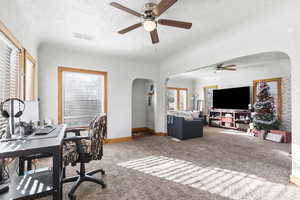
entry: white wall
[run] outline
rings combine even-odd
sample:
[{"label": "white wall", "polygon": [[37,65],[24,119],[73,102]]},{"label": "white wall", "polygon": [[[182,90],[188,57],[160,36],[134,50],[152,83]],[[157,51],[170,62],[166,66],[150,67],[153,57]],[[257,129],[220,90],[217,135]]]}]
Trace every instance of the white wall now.
[{"label": "white wall", "polygon": [[137,79],[133,81],[132,98],[132,128],[140,128],[147,127],[146,111],[147,107],[147,91],[148,81],[144,79]]},{"label": "white wall", "polygon": [[132,109],[132,81],[137,78],[144,78],[156,81],[159,73],[159,69],[155,63],[149,64],[136,60],[126,60],[115,57],[102,56],[98,54],[86,53],[86,54],[75,51],[76,50],[65,49],[56,45],[44,44],[39,50],[39,76],[40,80],[39,85],[39,93],[41,109],[41,119],[50,118],[57,122],[58,116],[58,101],[57,78],[57,67],[60,66],[72,67],[104,71],[108,72],[108,137],[111,138],[126,137],[131,136],[132,117],[131,113]]},{"label": "white wall", "polygon": [[[161,72],[160,89],[163,91],[167,90],[164,84],[166,78],[172,75],[188,71],[200,66],[206,66],[243,56],[255,54],[262,52],[280,51],[285,53],[291,58],[291,64],[292,104],[292,130],[293,134],[292,145],[292,175],[300,179],[300,133],[299,119],[300,107],[300,75],[300,37],[300,25],[297,19],[300,18],[299,10],[300,6],[300,1],[287,0],[282,2],[280,9],[266,12],[264,16],[257,19],[254,18],[250,21],[232,29],[231,31],[225,32],[217,38],[206,43],[194,46],[182,53],[177,54],[161,63]],[[166,111],[165,96],[161,95],[159,100],[161,107],[158,109],[160,113],[160,119],[156,120],[162,122],[162,130],[166,131],[165,113]]]}]

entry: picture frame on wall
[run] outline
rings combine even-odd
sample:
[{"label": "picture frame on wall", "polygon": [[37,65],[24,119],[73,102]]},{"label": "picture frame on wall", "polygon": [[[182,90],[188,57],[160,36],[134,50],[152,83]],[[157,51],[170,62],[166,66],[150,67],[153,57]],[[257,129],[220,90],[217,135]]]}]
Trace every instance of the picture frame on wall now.
[{"label": "picture frame on wall", "polygon": [[270,88],[270,90],[269,90],[271,94],[274,98],[276,111],[278,118],[280,121],[282,118],[282,78],[272,78],[270,79],[254,80],[253,83],[253,103],[255,103],[258,89],[258,86],[260,82],[265,82]]}]

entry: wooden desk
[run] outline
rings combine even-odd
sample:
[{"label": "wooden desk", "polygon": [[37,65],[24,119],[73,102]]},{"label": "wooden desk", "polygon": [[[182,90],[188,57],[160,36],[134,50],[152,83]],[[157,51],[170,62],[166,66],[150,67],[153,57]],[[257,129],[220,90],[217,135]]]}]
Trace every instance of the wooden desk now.
[{"label": "wooden desk", "polygon": [[31,175],[17,176],[10,176],[10,185],[9,192],[0,195],[0,200],[8,200],[33,199],[38,198],[52,194],[53,196],[53,200],[62,200],[62,186],[61,182],[62,174],[62,146],[66,125],[57,125],[55,130],[57,135],[56,137],[50,137],[40,138],[28,137],[27,139],[14,141],[4,142],[0,142],[0,159],[12,157],[16,157],[27,156],[42,153],[51,153],[53,160],[53,166],[51,171],[43,172],[36,173]]}]

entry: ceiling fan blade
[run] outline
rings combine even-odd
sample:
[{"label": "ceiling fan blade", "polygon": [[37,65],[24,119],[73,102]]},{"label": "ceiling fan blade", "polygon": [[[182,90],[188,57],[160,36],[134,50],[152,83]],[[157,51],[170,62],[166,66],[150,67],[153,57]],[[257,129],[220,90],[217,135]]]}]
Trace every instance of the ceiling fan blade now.
[{"label": "ceiling fan blade", "polygon": [[226,65],[228,66],[223,66],[223,68],[229,68],[236,67],[236,65]]},{"label": "ceiling fan blade", "polygon": [[[185,72],[193,72],[206,69],[210,69],[211,67],[211,69],[220,70],[227,70],[223,67],[221,66],[224,64],[217,64],[217,65],[215,68],[214,65],[205,66],[203,67],[199,67]],[[229,70],[234,71],[236,71],[236,69],[229,68]]]},{"label": "ceiling fan blade", "polygon": [[238,69],[230,68],[221,68],[224,70],[232,71],[236,71]]},{"label": "ceiling fan blade", "polygon": [[151,38],[153,44],[159,43],[159,38],[158,33],[156,28],[154,31],[150,32]]},{"label": "ceiling fan blade", "polygon": [[207,66],[195,68],[191,70],[185,71],[188,72],[193,72],[201,70],[213,68],[213,67],[214,66],[210,65],[208,66]]},{"label": "ceiling fan blade", "polygon": [[138,16],[136,17],[140,17],[144,16],[144,15],[135,11],[124,6],[120,4],[115,2],[111,2],[110,5],[114,7],[124,11],[133,15]]},{"label": "ceiling fan blade", "polygon": [[138,28],[142,26],[142,23],[138,23],[136,24],[135,24],[124,29],[119,31],[118,33],[120,34],[124,34],[128,32]]},{"label": "ceiling fan blade", "polygon": [[176,0],[161,0],[161,2],[153,9],[153,13],[155,16],[159,16],[172,6],[174,4],[178,1]]},{"label": "ceiling fan blade", "polygon": [[160,19],[159,18],[158,23],[162,25],[175,27],[179,28],[190,29],[192,27],[192,23],[179,21],[174,20]]}]

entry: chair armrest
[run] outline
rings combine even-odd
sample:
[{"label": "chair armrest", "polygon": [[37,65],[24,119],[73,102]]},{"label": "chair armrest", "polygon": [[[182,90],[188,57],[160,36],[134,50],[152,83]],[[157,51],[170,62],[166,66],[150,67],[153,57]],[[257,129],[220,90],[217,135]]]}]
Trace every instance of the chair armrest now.
[{"label": "chair armrest", "polygon": [[74,142],[83,140],[84,139],[88,139],[91,137],[85,136],[76,136],[72,137],[68,137],[64,138],[64,140],[65,142],[72,141]]},{"label": "chair armrest", "polygon": [[84,131],[88,129],[89,128],[67,128],[65,132],[69,132],[78,131]]},{"label": "chair armrest", "polygon": [[88,129],[86,128],[67,128],[65,131],[65,136],[69,133],[75,133],[76,136],[80,136],[80,134],[82,131],[86,131]]}]

